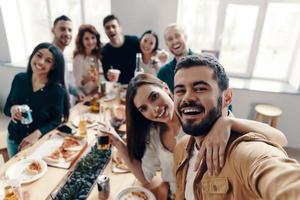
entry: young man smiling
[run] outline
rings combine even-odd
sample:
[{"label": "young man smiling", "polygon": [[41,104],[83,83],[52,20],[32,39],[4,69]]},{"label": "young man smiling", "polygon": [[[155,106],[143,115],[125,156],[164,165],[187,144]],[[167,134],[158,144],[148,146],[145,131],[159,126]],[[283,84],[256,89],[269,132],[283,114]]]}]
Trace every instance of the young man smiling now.
[{"label": "young man smiling", "polygon": [[[53,26],[51,31],[52,31],[54,37],[53,40],[52,44],[59,48],[62,52],[63,53],[65,49],[70,43],[72,39],[72,33],[73,27],[72,22],[70,18],[64,15],[61,15],[54,20]],[[80,101],[84,99],[84,94],[80,92],[80,91],[75,85],[73,78],[73,74],[70,74],[70,72],[68,69],[68,62],[66,58],[65,61],[65,81],[66,87],[69,93],[75,97],[76,99]],[[72,106],[74,104],[76,100],[71,96],[70,97],[70,102]]]},{"label": "young man smiling", "polygon": [[183,28],[176,24],[169,24],[171,25],[167,26],[164,32],[164,37],[165,43],[169,50],[174,56],[174,57],[175,58],[165,65],[161,67],[157,74],[157,77],[166,83],[173,94],[174,88],[174,72],[177,61],[181,58],[185,56],[193,54],[193,53],[189,48],[187,42],[187,36]]},{"label": "young man smiling", "polygon": [[[225,164],[218,175],[210,175],[207,171],[207,163],[203,159],[200,168],[196,173],[193,169],[194,164],[198,150],[209,131],[219,117],[228,114],[228,107],[232,100],[232,91],[229,87],[229,80],[224,69],[218,61],[210,55],[202,54],[203,55],[188,56],[180,60],[176,66],[174,82],[175,87],[174,94],[175,107],[184,131],[189,135],[182,139],[175,149],[174,154],[176,185],[176,199],[180,200],[185,199],[225,199],[230,200],[253,199],[262,199],[291,200],[298,199],[300,195],[300,166],[298,162],[289,158],[284,150],[278,145],[269,141],[262,135],[255,133],[248,133],[243,135],[232,132],[226,148],[225,160]],[[213,157],[218,160],[219,152],[213,152]]]},{"label": "young man smiling", "polygon": [[[102,64],[105,76],[108,80],[113,81],[118,81],[123,84],[128,84],[131,79],[134,75],[134,71],[136,66],[136,55],[139,51],[139,41],[138,37],[134,36],[124,35],[119,20],[115,15],[109,15],[104,18],[103,23],[104,28],[107,36],[109,38],[110,42],[105,45],[102,49]],[[119,70],[119,71],[114,70],[114,71],[110,70],[111,68]]]}]

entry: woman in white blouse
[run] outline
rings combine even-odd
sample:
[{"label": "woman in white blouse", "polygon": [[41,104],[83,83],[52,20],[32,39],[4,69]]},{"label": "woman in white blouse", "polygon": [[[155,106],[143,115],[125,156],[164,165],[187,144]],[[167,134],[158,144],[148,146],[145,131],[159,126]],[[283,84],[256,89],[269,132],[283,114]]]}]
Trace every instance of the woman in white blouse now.
[{"label": "woman in white blouse", "polygon": [[101,58],[100,53],[101,44],[100,39],[100,35],[94,26],[88,24],[84,24],[80,26],[76,39],[76,48],[74,52],[73,68],[73,72],[76,84],[81,91],[85,95],[91,95],[97,92],[98,87],[99,83],[99,74],[103,73],[100,58]]},{"label": "woman in white blouse", "polygon": [[[117,148],[120,155],[125,161],[127,165],[143,186],[147,187],[153,191],[158,199],[166,199],[171,194],[175,192],[175,178],[173,175],[173,150],[178,140],[184,135],[178,118],[175,112],[173,100],[167,84],[150,74],[145,73],[138,75],[131,80],[128,86],[126,101],[126,109],[127,143],[121,139],[115,131],[108,131],[112,128],[100,130],[109,136],[113,145]],[[227,142],[229,138],[231,129],[243,133],[254,131],[263,134],[269,139],[276,142],[281,145],[286,145],[286,139],[283,133],[265,124],[255,121],[240,119],[229,116],[222,116],[217,121],[200,148],[200,152],[206,149],[206,162],[212,162],[210,171],[214,174],[219,171],[224,162],[221,157],[222,152],[224,153]],[[151,181],[158,169],[161,169],[162,185],[165,187],[152,188]],[[216,163],[209,152],[213,152],[217,150],[220,152],[219,157],[220,162]],[[162,188],[167,189],[165,192]]]},{"label": "woman in white blouse", "polygon": [[142,35],[140,39],[140,48],[142,55],[142,59],[141,66],[143,69],[145,73],[149,73],[155,75],[160,67],[168,61],[168,55],[166,51],[158,49],[159,45],[159,42],[157,34],[151,30],[146,30]]}]

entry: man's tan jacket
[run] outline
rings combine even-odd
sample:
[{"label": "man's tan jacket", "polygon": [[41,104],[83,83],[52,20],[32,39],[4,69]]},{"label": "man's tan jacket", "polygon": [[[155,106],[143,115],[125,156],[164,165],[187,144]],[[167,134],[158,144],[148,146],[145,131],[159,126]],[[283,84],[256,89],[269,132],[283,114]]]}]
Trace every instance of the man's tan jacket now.
[{"label": "man's tan jacket", "polygon": [[[237,133],[232,133],[226,149],[226,163],[218,176],[209,176],[206,170],[206,166],[205,162],[201,165],[201,169],[197,173],[193,185],[195,200],[248,200],[252,199],[275,200],[293,200],[300,199],[300,164],[296,161],[287,157],[286,152],[279,146],[269,141],[262,135],[254,133],[249,133],[239,137]],[[189,159],[194,148],[195,138],[186,135],[178,144],[175,149],[174,156],[174,170],[176,178],[176,189],[175,200],[183,200],[185,196],[185,192],[186,177],[189,163]]]}]

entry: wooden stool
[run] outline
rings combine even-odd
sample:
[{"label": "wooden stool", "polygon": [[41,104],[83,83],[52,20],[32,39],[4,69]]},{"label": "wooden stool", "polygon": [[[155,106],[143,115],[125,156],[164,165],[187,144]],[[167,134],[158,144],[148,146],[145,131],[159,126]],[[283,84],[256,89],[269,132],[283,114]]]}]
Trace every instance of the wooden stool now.
[{"label": "wooden stool", "polygon": [[2,155],[5,162],[9,159],[7,149],[7,140],[8,132],[6,131],[2,131],[4,132],[0,132],[0,154]]},{"label": "wooden stool", "polygon": [[272,105],[263,104],[259,104],[255,106],[256,115],[255,120],[257,121],[270,123],[271,126],[275,128],[277,127],[278,119],[281,114],[282,114],[282,110],[281,109],[277,107]]}]

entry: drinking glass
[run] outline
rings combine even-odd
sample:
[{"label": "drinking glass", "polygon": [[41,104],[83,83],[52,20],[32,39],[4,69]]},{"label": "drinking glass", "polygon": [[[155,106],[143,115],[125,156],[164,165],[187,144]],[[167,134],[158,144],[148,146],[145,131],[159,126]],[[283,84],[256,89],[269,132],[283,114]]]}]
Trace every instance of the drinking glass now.
[{"label": "drinking glass", "polygon": [[80,117],[79,122],[78,128],[79,130],[79,135],[85,137],[87,136],[87,129],[86,124],[87,124],[86,120],[86,116],[82,113],[81,112],[79,119]]}]

